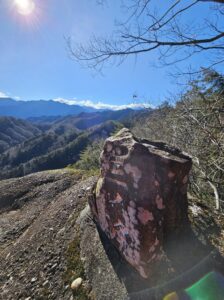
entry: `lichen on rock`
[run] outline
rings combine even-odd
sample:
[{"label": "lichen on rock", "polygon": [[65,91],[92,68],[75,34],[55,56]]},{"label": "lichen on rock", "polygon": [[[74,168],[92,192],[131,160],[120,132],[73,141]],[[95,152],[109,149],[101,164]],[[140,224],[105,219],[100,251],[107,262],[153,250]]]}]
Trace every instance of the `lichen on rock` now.
[{"label": "lichen on rock", "polygon": [[162,143],[151,142],[146,140],[140,140],[133,136],[129,130],[125,128],[114,136],[107,139],[101,157],[101,176],[96,186],[95,191],[89,198],[89,203],[94,217],[99,226],[115,246],[128,263],[129,263],[145,278],[149,277],[154,264],[163,259],[163,246],[164,240],[169,234],[179,232],[188,221],[187,212],[187,192],[188,175],[191,168],[191,158],[177,149],[169,147]]}]

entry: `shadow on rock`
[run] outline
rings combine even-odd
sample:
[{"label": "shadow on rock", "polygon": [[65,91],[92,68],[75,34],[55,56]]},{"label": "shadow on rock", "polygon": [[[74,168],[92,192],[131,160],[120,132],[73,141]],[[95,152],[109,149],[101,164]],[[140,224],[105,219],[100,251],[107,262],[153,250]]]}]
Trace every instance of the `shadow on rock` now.
[{"label": "shadow on rock", "polygon": [[182,290],[193,284],[210,271],[215,270],[223,274],[224,274],[224,259],[215,248],[210,245],[204,245],[197,237],[190,226],[189,226],[182,235],[176,236],[169,236],[169,240],[164,242],[164,251],[167,257],[167,262],[157,265],[157,269],[151,279],[143,279],[136,270],[132,267],[124,260],[115,247],[107,237],[103,231],[97,226],[98,232],[103,246],[108,258],[112,265],[114,270],[119,278],[125,286],[129,295],[127,299],[136,300],[145,299],[156,300],[162,300],[164,296],[170,292],[175,291]]}]

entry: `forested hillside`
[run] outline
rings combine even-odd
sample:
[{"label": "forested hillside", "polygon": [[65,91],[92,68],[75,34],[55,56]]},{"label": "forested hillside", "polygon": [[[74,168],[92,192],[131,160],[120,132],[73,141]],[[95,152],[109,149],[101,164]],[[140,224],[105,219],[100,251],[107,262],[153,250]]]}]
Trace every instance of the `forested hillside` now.
[{"label": "forested hillside", "polygon": [[[134,116],[140,113],[130,110],[123,110],[119,111],[109,111],[93,113],[82,113],[78,116],[56,117],[44,117],[35,119],[31,118],[29,122],[9,117],[3,118],[4,122],[4,126],[0,127],[0,131],[3,137],[7,136],[3,133],[8,132],[8,141],[11,137],[12,145],[8,144],[6,149],[2,153],[0,157],[0,179],[22,176],[35,172],[43,170],[62,168],[70,164],[74,164],[79,158],[82,151],[94,141],[107,138],[111,134],[118,128],[125,125]],[[13,139],[13,136],[22,138]],[[21,132],[25,132],[22,136]],[[122,122],[122,126],[119,122]]]},{"label": "forested hillside", "polygon": [[37,136],[43,132],[39,129],[39,128],[27,121],[10,117],[0,117],[0,154],[9,148],[25,141],[26,140],[30,139]]},{"label": "forested hillside", "polygon": [[191,155],[193,159],[193,168],[190,180],[190,192],[192,196],[203,199],[214,208],[219,209],[224,207],[224,76],[212,70],[206,70],[200,78],[189,83],[189,89],[181,95],[174,106],[166,102],[157,109],[143,116],[136,118],[133,130],[138,136],[145,137],[151,140],[159,140],[164,141],[185,151]]}]

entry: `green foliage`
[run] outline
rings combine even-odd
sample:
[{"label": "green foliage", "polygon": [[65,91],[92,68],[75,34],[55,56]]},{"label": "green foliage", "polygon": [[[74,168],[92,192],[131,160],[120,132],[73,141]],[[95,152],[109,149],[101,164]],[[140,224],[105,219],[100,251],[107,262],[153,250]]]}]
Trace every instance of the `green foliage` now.
[{"label": "green foliage", "polygon": [[64,275],[65,282],[68,284],[71,284],[73,280],[74,280],[78,277],[84,277],[84,270],[80,257],[80,240],[78,236],[70,243],[66,253],[67,267],[66,273]]},{"label": "green foliage", "polygon": [[103,139],[109,137],[108,136],[116,134],[123,126],[123,125],[117,122],[113,121],[108,121],[103,124],[103,127],[95,130],[94,135],[91,136],[91,139],[94,139],[92,143],[88,144],[86,148],[80,153],[80,159],[74,164],[69,166],[69,168],[72,168],[78,171],[83,172],[84,176],[82,177],[84,178],[95,175],[99,175],[100,171],[100,155],[103,149],[105,139]]},{"label": "green foliage", "polygon": [[91,170],[95,171],[99,170],[100,164],[99,160],[100,158],[100,153],[101,153],[103,148],[104,140],[101,139],[101,140],[94,141],[92,144],[87,146],[80,156],[80,160],[74,165],[75,168],[88,171]]},{"label": "green foliage", "polygon": [[[81,252],[80,245],[80,237],[78,233],[76,237],[69,245],[66,254],[67,268],[63,276],[63,280],[66,286],[66,284],[71,285],[72,281],[79,277],[80,277],[85,280],[85,276],[84,267],[80,257],[80,250]],[[85,288],[84,286],[80,286],[77,290],[73,292],[74,299],[81,300],[87,300],[89,299],[88,292]]]}]

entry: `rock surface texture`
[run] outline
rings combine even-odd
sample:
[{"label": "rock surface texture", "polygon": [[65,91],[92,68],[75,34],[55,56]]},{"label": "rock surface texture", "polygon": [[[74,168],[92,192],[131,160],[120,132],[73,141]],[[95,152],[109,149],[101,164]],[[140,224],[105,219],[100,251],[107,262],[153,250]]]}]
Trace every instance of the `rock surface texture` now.
[{"label": "rock surface texture", "polygon": [[[37,173],[20,178],[5,180],[0,182],[0,300],[34,299],[65,300],[69,300],[73,299],[72,290],[69,284],[79,276],[74,275],[74,279],[68,271],[72,259],[70,250],[68,257],[68,250],[77,238],[77,226],[74,225],[79,214],[86,205],[86,189],[95,183],[95,178],[90,178],[81,182],[78,176],[66,170],[58,170],[53,172],[48,171]],[[88,299],[86,298],[73,298],[76,299]],[[72,265],[73,271],[77,271]],[[82,287],[80,285],[78,292]],[[78,255],[80,250],[77,250]]]},{"label": "rock surface texture", "polygon": [[[92,196],[92,190],[98,180],[97,176],[82,180],[82,175],[68,170],[57,170],[37,173],[20,178],[0,181],[0,300],[34,299],[65,300],[106,300],[122,300],[126,299],[135,300],[143,299],[160,300],[167,294],[178,290],[182,290],[192,285],[203,276],[212,270],[216,270],[224,275],[224,264],[221,260],[219,269],[210,261],[210,247],[204,249],[199,242],[214,244],[215,248],[224,254],[224,215],[207,207],[206,203],[190,197],[188,210],[190,226],[189,231],[181,235],[179,239],[169,239],[171,243],[165,242],[164,250],[169,260],[169,270],[160,261],[153,276],[147,279],[142,278],[139,274],[126,260],[122,259],[116,248],[112,245],[111,240],[96,227],[87,204],[87,198]],[[71,289],[71,283],[79,277],[83,279],[82,284],[75,290]],[[187,278],[182,278],[185,273]],[[149,269],[152,270],[152,262]],[[185,271],[190,269],[190,273]]]},{"label": "rock surface texture", "polygon": [[94,194],[89,198],[89,202],[92,212],[97,223],[128,263],[132,265],[140,274],[144,278],[149,278],[154,265],[164,259],[163,245],[169,235],[178,233],[188,221],[187,212],[187,191],[188,177],[191,166],[191,158],[181,152],[177,149],[169,147],[163,143],[144,140],[139,140],[133,136],[129,130],[124,128],[114,136],[106,140],[104,149],[101,155],[101,176],[97,183]]}]

